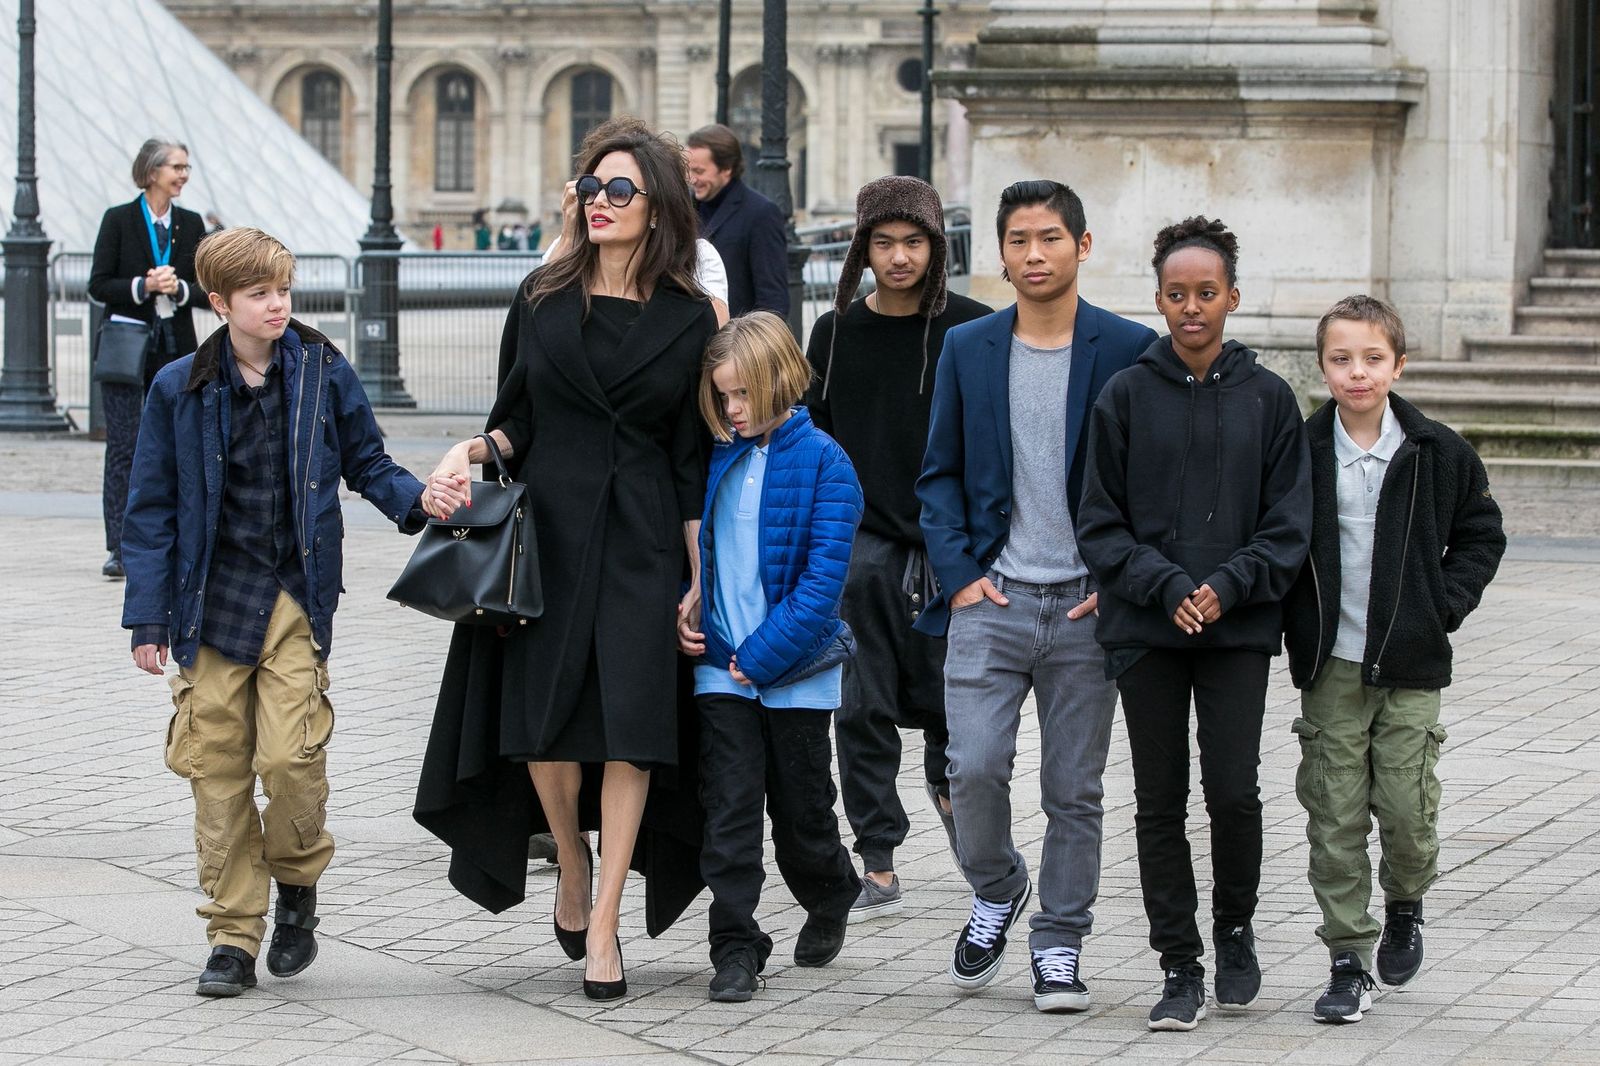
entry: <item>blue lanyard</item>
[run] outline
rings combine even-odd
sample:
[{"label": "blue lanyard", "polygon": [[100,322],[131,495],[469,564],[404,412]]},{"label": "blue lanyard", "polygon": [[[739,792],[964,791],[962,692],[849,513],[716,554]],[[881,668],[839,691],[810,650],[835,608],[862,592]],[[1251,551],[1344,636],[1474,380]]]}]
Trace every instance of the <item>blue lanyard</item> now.
[{"label": "blue lanyard", "polygon": [[169,241],[165,251],[160,250],[155,230],[154,222],[147,202],[141,194],[139,201],[147,229],[148,236],[154,260],[157,267],[170,265],[173,243],[173,236],[169,225]]}]

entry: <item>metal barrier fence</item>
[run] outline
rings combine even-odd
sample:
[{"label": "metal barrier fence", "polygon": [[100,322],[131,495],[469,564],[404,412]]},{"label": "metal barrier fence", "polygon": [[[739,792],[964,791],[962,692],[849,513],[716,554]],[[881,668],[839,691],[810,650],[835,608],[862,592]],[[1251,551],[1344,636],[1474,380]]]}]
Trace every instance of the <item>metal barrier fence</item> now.
[{"label": "metal barrier fence", "polygon": [[[483,414],[493,402],[499,341],[511,295],[543,258],[538,252],[398,252],[399,317],[397,332],[400,376],[421,412]],[[90,374],[92,339],[102,308],[88,298],[87,285],[92,259],[90,253],[62,252],[51,259],[51,363],[56,400],[63,408],[93,408]],[[327,334],[353,362],[357,360],[361,291],[357,263],[341,255],[300,255],[293,300],[295,317]],[[810,245],[803,271],[802,325],[808,334],[817,317],[831,306],[849,242],[837,240]],[[966,275],[970,261],[970,225],[948,226],[950,274]],[[195,323],[202,340],[216,322],[207,310],[197,309]],[[871,291],[872,276],[866,271],[861,292]]]}]

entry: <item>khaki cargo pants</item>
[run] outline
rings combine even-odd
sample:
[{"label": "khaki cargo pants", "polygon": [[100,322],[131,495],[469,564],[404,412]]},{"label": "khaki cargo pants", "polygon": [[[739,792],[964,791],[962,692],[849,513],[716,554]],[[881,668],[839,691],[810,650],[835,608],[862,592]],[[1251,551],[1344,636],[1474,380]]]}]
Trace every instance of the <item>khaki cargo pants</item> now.
[{"label": "khaki cargo pants", "polygon": [[1325,919],[1316,931],[1333,955],[1353,949],[1370,970],[1372,947],[1381,933],[1381,923],[1369,913],[1372,873],[1367,841],[1376,815],[1381,853],[1377,879],[1388,901],[1419,901],[1437,876],[1437,819],[1442,789],[1435,770],[1446,732],[1440,724],[1440,690],[1374,688],[1362,684],[1359,663],[1330,658],[1313,688],[1302,692],[1302,715],[1291,724],[1302,746],[1295,791],[1308,816],[1307,835],[1310,845],[1309,880]]},{"label": "khaki cargo pants", "polygon": [[[328,672],[316,653],[307,616],[292,597],[280,590],[257,666],[232,663],[211,647],[201,646],[194,665],[169,678],[176,708],[166,736],[167,767],[190,782],[195,802],[195,832],[199,885],[211,900],[196,911],[208,921],[208,939],[212,947],[230,945],[257,954],[264,933],[271,879],[298,886],[314,885],[334,854],[334,841],[325,829],[327,790],[324,749],[332,734],[335,716],[326,695]],[[255,797],[257,776],[268,802],[259,812]]]}]

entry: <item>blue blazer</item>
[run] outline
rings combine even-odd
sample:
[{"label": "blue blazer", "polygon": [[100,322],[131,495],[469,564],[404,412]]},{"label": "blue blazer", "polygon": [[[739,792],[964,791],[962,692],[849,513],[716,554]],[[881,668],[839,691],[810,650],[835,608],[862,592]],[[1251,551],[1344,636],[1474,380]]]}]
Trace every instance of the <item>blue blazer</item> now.
[{"label": "blue blazer", "polygon": [[[999,556],[1008,536],[1012,494],[1013,461],[1009,405],[1009,359],[1016,312],[1014,306],[948,330],[936,374],[927,447],[917,489],[928,558],[941,590],[913,626],[928,635],[943,636],[948,625],[948,596],[984,576]],[[1128,367],[1158,337],[1155,331],[1080,300],[1073,335],[1063,467],[1071,515],[1075,524],[1083,482],[1090,412],[1100,391],[1111,376]]]},{"label": "blue blazer", "polygon": [[725,198],[711,218],[702,224],[700,236],[712,243],[723,261],[729,285],[729,314],[735,317],[754,310],[768,310],[786,318],[790,304],[788,280],[786,222],[774,201],[736,179],[728,187]]}]

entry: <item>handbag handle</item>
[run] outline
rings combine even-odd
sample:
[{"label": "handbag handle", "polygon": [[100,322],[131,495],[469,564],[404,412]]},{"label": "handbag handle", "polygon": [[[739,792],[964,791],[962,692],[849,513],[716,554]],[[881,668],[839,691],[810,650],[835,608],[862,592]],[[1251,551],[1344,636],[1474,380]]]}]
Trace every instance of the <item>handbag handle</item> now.
[{"label": "handbag handle", "polygon": [[503,487],[509,488],[512,483],[512,480],[502,454],[500,447],[491,435],[487,433],[481,433],[476,436],[485,441],[497,472],[499,484]]}]

